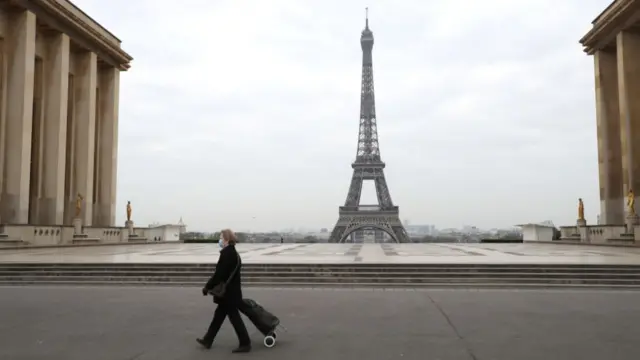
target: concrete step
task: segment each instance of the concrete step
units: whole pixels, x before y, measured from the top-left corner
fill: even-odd
[[[252,277],[270,277],[287,278],[291,277],[312,278],[322,277],[333,278],[361,277],[392,278],[400,277],[411,278],[448,277],[452,278],[459,277],[469,278],[486,277],[505,278],[514,277],[577,278],[615,278],[640,279],[640,272],[626,272],[618,273],[610,271],[594,272],[582,272],[578,271],[566,272],[531,272],[518,269],[513,271],[505,272],[478,271],[472,272],[435,272],[431,271],[413,272],[405,272],[397,271],[393,272],[367,273],[349,272],[345,271],[327,272],[289,271],[278,272],[272,271],[242,271],[243,278]],[[61,276],[126,277],[186,277],[207,278],[211,276],[213,272],[186,270],[182,271],[157,269],[151,270],[125,269],[78,269],[72,270],[66,269],[62,270],[56,269],[29,269],[20,271],[10,271],[0,270],[0,278],[9,277],[15,278],[29,276],[47,276],[52,277]]]
[[[543,288],[559,288],[564,289],[568,288],[609,289],[636,290],[640,289],[640,285],[618,284],[567,283],[554,283],[542,282],[536,283],[504,282],[500,283],[490,282],[458,283],[454,282],[446,283],[413,283],[409,285],[405,283],[370,282],[352,283],[329,282],[323,283],[294,282],[286,283],[265,281],[256,283],[248,282],[242,284],[246,287],[269,288],[385,288],[429,288],[433,289],[442,288],[489,288],[512,289]],[[0,286],[23,286],[28,285],[67,286],[132,286],[136,287],[147,286],[151,287],[155,286],[188,287],[198,288],[202,287],[202,282],[182,282],[184,283],[153,281],[141,283],[136,281],[104,281],[91,279],[85,281],[71,280],[50,280],[12,281],[0,280]]]
[[[278,269],[307,269],[316,271],[320,269],[335,270],[366,271],[394,270],[415,271],[426,269],[454,271],[465,269],[490,269],[494,270],[509,269],[574,269],[593,270],[606,269],[633,270],[640,271],[640,265],[580,264],[444,264],[384,264],[298,264],[292,263],[272,264],[258,264],[244,263],[242,269],[261,269],[265,270]],[[102,269],[113,268],[123,269],[136,268],[154,268],[171,269],[176,268],[185,269],[189,268],[206,269],[215,269],[215,263],[8,263],[0,263],[0,268],[6,269],[21,268],[98,268]]]
[[[400,272],[404,273],[439,272],[447,273],[456,272],[491,272],[495,273],[519,271],[534,272],[565,272],[596,273],[600,272],[621,273],[640,273],[640,266],[634,267],[619,266],[591,267],[571,266],[567,265],[559,266],[478,266],[458,267],[436,266],[423,266],[403,267],[379,265],[375,267],[361,267],[354,265],[347,267],[339,267],[327,266],[321,267],[286,265],[259,266],[243,265],[242,272],[302,272],[325,273],[337,272],[352,273],[373,273]],[[215,266],[183,265],[178,266],[165,264],[159,265],[139,264],[135,266],[120,265],[78,264],[65,265],[49,264],[0,264],[0,271],[22,272],[27,271],[100,271],[104,272],[113,271],[170,271],[201,272],[211,273],[215,270]]]
[[[380,287],[465,286],[469,287],[488,286],[512,287],[535,286],[592,286],[640,288],[640,266],[584,265],[562,265],[529,264],[523,265],[450,264],[292,264],[245,264],[242,269],[243,283],[247,285],[315,286],[371,286]],[[105,284],[170,285],[201,286],[213,273],[215,266],[211,264],[73,264],[14,264],[2,263],[0,267],[0,284]]]
[[[571,278],[525,277],[511,277],[507,278],[487,277],[396,277],[389,278],[371,277],[346,277],[337,279],[332,277],[293,277],[260,276],[243,278],[243,283],[303,283],[308,284],[331,283],[356,283],[387,283],[411,285],[416,284],[428,284],[451,283],[467,284],[482,283],[517,283],[521,284],[532,283],[567,284],[575,283],[588,284],[615,284],[640,286],[640,278],[631,279],[609,278],[594,278],[590,279],[577,277]],[[8,282],[26,282],[65,281],[69,282],[76,281],[134,282],[143,283],[153,282],[172,283],[197,283],[204,284],[208,277],[164,276],[155,276],[151,277],[143,276],[47,276],[25,275],[23,276],[8,276],[0,278],[0,280]]]

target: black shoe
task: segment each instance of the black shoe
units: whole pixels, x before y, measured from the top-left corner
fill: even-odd
[[[205,348],[208,349],[210,349],[213,343],[205,341],[204,339],[198,338],[197,337],[196,341]]]
[[[251,351],[251,345],[243,345],[245,346],[240,346],[232,351],[232,353],[247,353]]]

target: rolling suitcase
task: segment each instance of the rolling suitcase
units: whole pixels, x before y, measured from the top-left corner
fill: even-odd
[[[279,318],[268,311],[255,301],[251,299],[243,299],[243,304],[239,307],[239,311],[247,317],[264,336],[263,342],[264,346],[270,348],[275,346],[277,336],[276,329],[280,324]]]

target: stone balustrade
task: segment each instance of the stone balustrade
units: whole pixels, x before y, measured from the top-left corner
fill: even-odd
[[[102,227],[86,226],[82,227],[82,237],[80,238],[75,234],[73,226],[48,226],[26,225],[0,225],[0,247],[20,245],[29,246],[55,246],[77,244],[105,244],[126,243],[132,241],[129,233],[129,229],[125,227]],[[163,225],[154,227],[136,227],[132,229],[135,236],[135,242],[174,241],[179,241],[180,226],[176,225]]]
[[[629,232],[625,226],[619,225],[594,225],[581,227],[573,226],[566,226],[560,227],[561,237],[561,241],[574,241],[582,243],[597,244],[615,244],[622,243],[629,244],[640,243],[640,226],[636,226],[633,233]]]

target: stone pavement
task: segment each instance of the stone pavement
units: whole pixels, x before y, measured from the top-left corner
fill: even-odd
[[[504,264],[589,264],[636,265],[640,264],[640,248],[549,244],[241,244],[237,247],[242,254],[244,263],[312,263],[316,264],[331,263],[433,263]],[[219,250],[216,244],[198,244],[164,243],[148,245],[95,246],[5,250],[0,250],[0,262],[71,263],[214,263],[217,259]]]
[[[182,288],[1,287],[0,359],[24,360],[31,359],[66,360],[134,360],[246,359],[310,360],[343,359],[474,360],[568,360],[637,360],[640,353],[640,292],[624,291],[601,291],[428,290],[248,289],[245,296],[254,298],[280,317],[289,332],[281,333],[276,347],[268,350],[261,345],[261,337],[250,323],[246,322],[254,342],[254,351],[249,354],[230,354],[237,341],[229,323],[225,322],[213,348],[208,351],[201,348],[193,340],[204,332],[211,318],[213,307],[210,298],[201,296],[199,289]]]

